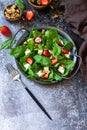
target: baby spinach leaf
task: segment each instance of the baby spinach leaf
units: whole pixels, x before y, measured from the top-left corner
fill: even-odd
[[[59,61],[59,63],[63,64],[66,68],[70,70],[71,69],[74,67],[74,61],[70,60],[68,60],[64,59],[64,60]]]
[[[63,76],[67,76],[73,68],[75,64],[74,65],[74,61],[70,60],[68,60],[64,59],[64,60],[59,61],[61,65],[62,63],[65,67],[65,73],[61,75]]]
[[[43,44],[38,44],[38,46],[34,49],[37,50],[44,50],[44,48]]]
[[[53,51],[52,50],[54,57],[58,57],[59,56],[61,52],[61,48],[55,43],[54,42]]]
[[[40,65],[35,62],[34,62],[31,67],[34,72],[35,73],[39,72],[37,71],[40,70]]]
[[[10,38],[9,38],[3,42],[0,48],[0,50],[9,48],[10,47],[12,43],[12,39]]]
[[[21,46],[17,46],[17,47],[11,49],[10,54],[16,58],[18,58],[24,55],[26,47],[22,45]]]
[[[19,61],[19,64],[23,71],[26,72],[27,71],[25,67],[24,68],[24,63],[23,63]]]
[[[46,43],[46,47],[48,50],[52,50],[53,44],[52,40],[51,39],[47,39]]]
[[[34,48],[34,40],[31,38],[30,37],[27,41],[27,47],[32,51]]]
[[[62,76],[58,75],[60,74],[55,73],[54,78],[57,82],[58,81],[62,80]]]
[[[29,38],[35,37],[33,38],[35,38],[42,35],[42,33],[36,29],[34,28],[33,28],[30,33]]]
[[[20,59],[19,63],[23,70],[26,71],[26,68],[24,66],[26,63],[26,58],[29,56],[27,55],[22,56],[24,57],[20,57]]]
[[[58,36],[58,34],[57,30],[52,28],[52,29],[47,30],[45,33],[45,37],[48,39],[52,39],[52,40]]]
[[[69,75],[70,71],[69,69],[66,69],[65,73],[62,75],[64,77],[68,75]]]
[[[63,48],[70,51],[71,50],[73,46],[72,42],[67,42],[64,46]]]
[[[70,60],[63,59],[65,60],[62,61],[61,59],[60,63],[65,65],[67,69],[72,69],[70,68],[74,67],[74,61]]]
[[[50,69],[50,72],[48,80],[51,81],[54,79],[54,73],[52,69]]]
[[[33,68],[29,67],[29,72],[27,73],[29,73],[27,77],[33,79],[34,79],[35,74],[32,69]]]
[[[44,66],[50,66],[51,64],[51,60],[47,57],[39,55],[35,55],[34,58],[36,62]]]

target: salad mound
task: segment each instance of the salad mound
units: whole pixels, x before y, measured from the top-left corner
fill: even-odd
[[[10,54],[16,58],[22,70],[26,73],[28,78],[46,82],[59,81],[63,79],[63,77],[64,77],[68,76],[73,69],[75,64],[72,57],[73,57],[71,53],[73,45],[70,41],[67,40],[58,33],[58,30],[52,28],[45,30],[46,29],[39,30],[35,28],[32,28],[32,29],[29,34],[29,35],[25,41],[21,45],[17,46],[10,51]]]

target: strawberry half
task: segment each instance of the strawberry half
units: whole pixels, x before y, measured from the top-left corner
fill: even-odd
[[[1,34],[5,35],[6,36],[10,36],[11,34],[11,30],[6,26],[1,26],[0,29]]]
[[[30,19],[31,21],[34,16],[35,15],[33,11],[29,10],[27,10],[25,14],[26,19],[30,21]]]
[[[49,4],[50,0],[40,0],[40,4],[42,5],[46,5]]]
[[[51,55],[51,54],[48,50],[44,50],[42,54],[47,57],[50,57]]]
[[[56,41],[56,42],[59,46],[63,47],[63,43],[59,42],[61,41]]]
[[[27,59],[26,57],[26,62],[31,65],[33,62],[33,58],[29,57]]]
[[[46,73],[42,76],[41,77],[42,79],[46,79],[50,76],[48,75],[50,74]]]
[[[61,51],[63,54],[69,54],[69,51],[65,49],[62,48]]]
[[[54,59],[52,59],[52,65],[56,65],[54,64],[58,63],[58,59],[56,58]]]

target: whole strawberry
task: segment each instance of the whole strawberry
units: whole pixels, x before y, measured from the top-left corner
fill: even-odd
[[[0,29],[1,34],[5,35],[6,36],[10,36],[11,35],[11,31],[8,27],[4,25],[5,26],[1,26]]]
[[[28,21],[32,20],[34,16],[35,15],[33,11],[29,10],[26,10],[25,16]]]

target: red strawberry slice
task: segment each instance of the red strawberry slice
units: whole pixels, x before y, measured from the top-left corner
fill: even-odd
[[[65,49],[62,48],[61,51],[63,54],[69,54],[69,51]]]
[[[42,5],[46,5],[49,4],[50,0],[40,0],[40,4]]]
[[[47,57],[50,57],[51,55],[51,54],[48,50],[44,50],[42,54]]]
[[[6,36],[10,36],[11,34],[11,30],[6,26],[1,26],[0,29],[1,34],[5,35]]]
[[[41,77],[43,79],[47,79],[49,75],[50,74],[46,73]]]
[[[27,59],[26,57],[26,62],[31,65],[33,62],[33,58],[29,57]]]
[[[59,42],[61,41],[56,41],[56,42],[59,46],[63,47],[63,43]]]
[[[30,21],[30,19],[31,21],[34,16],[35,15],[33,11],[29,10],[27,10],[25,14],[26,19]]]
[[[56,65],[54,64],[58,63],[58,59],[56,58],[54,59],[52,59],[52,65]]]

